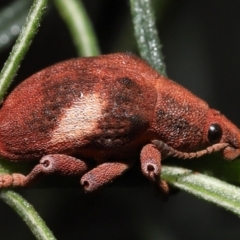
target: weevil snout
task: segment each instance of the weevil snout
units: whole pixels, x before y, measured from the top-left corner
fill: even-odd
[[[230,123],[226,126],[228,127],[226,131],[225,129],[225,133],[223,136],[225,142],[229,144],[223,151],[223,157],[227,160],[234,160],[238,158],[240,158],[240,130],[234,125],[229,121],[228,122]]]
[[[231,146],[226,147],[223,151],[223,155],[226,160],[234,160],[238,158],[240,158],[240,150],[239,148],[235,148]]]
[[[240,131],[238,127],[236,126],[230,121],[222,115],[221,114],[221,119],[219,123],[222,129],[222,133],[221,134],[222,136],[220,142],[226,143],[229,145],[222,150],[223,157],[227,160],[232,160],[236,159],[240,157]]]
[[[228,144],[230,144],[225,148],[224,148],[222,153],[224,158],[227,160],[233,160],[239,158],[240,158],[240,130],[228,120],[227,121],[224,125],[225,125],[223,129],[222,141]]]
[[[209,109],[206,127],[207,127],[206,138],[207,136],[207,142],[213,146],[217,144],[222,144],[223,148],[219,148],[219,149],[222,153],[223,157],[227,160],[233,160],[240,157],[240,131],[237,126],[236,126],[223,115],[218,111],[213,109]]]

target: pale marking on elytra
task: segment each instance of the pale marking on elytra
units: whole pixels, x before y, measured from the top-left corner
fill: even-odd
[[[53,145],[55,144],[67,142],[74,140],[77,141],[81,141],[85,139],[85,138],[93,133],[98,133],[98,125],[103,115],[103,112],[106,106],[106,101],[100,98],[99,94],[90,94],[86,95],[81,94],[79,98],[73,102],[72,106],[64,111],[62,116],[61,116],[57,126],[52,133],[52,137],[50,141]]]

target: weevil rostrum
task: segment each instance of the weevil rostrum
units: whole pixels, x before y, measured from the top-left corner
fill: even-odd
[[[140,160],[142,172],[147,178],[167,193],[169,187],[160,178],[162,160],[169,156],[186,159],[199,157],[212,152],[221,152],[225,159],[232,160],[240,156],[240,134],[239,129],[218,111],[210,108],[205,102],[178,84],[162,76],[148,65],[145,61],[131,54],[118,53],[114,54],[68,60],[49,67],[33,75],[17,86],[4,102],[0,111],[0,156],[9,161],[36,161],[36,165],[27,176],[17,173],[0,175],[0,188],[29,186],[42,175],[56,173],[67,176],[79,176],[81,184],[86,192],[92,192],[109,183],[128,169],[134,164],[133,160],[137,156]]]

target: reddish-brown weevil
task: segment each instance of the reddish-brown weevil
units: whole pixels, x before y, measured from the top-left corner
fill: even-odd
[[[208,153],[221,151],[225,159],[232,160],[240,156],[240,133],[238,128],[216,110],[210,109],[206,103],[176,83],[160,75],[145,62],[133,55],[119,53],[104,56],[74,59],[60,63],[45,69],[33,75],[19,85],[5,100],[0,111],[0,156],[11,161],[18,162],[32,160],[41,160],[27,176],[17,173],[0,175],[0,188],[24,186],[28,186],[41,176],[45,174],[58,173],[64,175],[75,175],[81,178],[80,182],[86,192],[91,192],[108,183],[120,175],[132,165],[134,157],[139,156],[143,174],[162,189],[167,191],[167,184],[160,179],[161,161],[168,156],[173,156],[179,158],[196,158]],[[93,168],[90,163],[95,162]]]

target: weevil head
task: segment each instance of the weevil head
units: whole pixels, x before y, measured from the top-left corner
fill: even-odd
[[[222,144],[223,148],[221,149],[222,151],[223,157],[228,160],[233,160],[240,157],[240,130],[230,121],[223,115],[219,112],[213,109],[209,109],[207,120],[205,127],[205,137],[204,141],[205,141],[210,145],[218,144]]]

